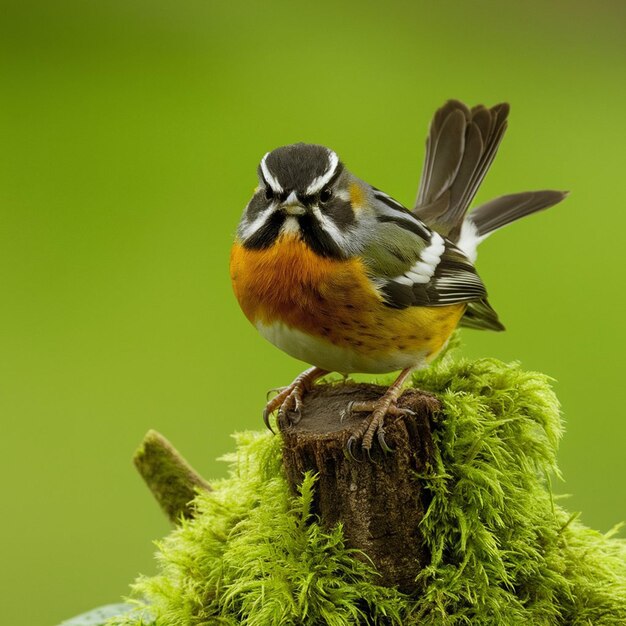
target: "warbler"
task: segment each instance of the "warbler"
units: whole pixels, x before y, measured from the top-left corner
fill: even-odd
[[[378,401],[353,404],[352,411],[370,413],[347,443],[350,454],[358,443],[369,456],[375,435],[385,452],[390,449],[385,440],[384,416],[403,412],[395,405],[412,370],[426,367],[443,349],[457,326],[498,331],[505,329],[488,301],[486,289],[474,266],[477,245],[493,232],[518,219],[562,201],[567,192],[543,190],[501,196],[466,213],[493,160],[507,126],[509,104],[502,103],[489,108],[479,105],[472,108],[452,99],[435,112],[427,135],[425,160],[415,206],[410,210],[386,193],[350,173],[333,150],[320,145],[300,143],[277,148],[264,155],[258,168],[258,184],[242,215],[231,254],[230,271],[235,294],[245,315],[265,338],[291,356],[313,365],[268,402],[263,415],[267,424],[271,413],[278,410],[278,423],[283,427],[299,420],[303,395],[315,381],[333,370],[342,374],[402,371]]]

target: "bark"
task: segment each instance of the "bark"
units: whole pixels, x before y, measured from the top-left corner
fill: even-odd
[[[346,442],[361,419],[367,419],[367,414],[358,414],[341,420],[349,402],[377,399],[386,389],[372,384],[316,385],[304,398],[302,417],[298,423],[283,430],[284,446],[284,466],[293,491],[298,487],[304,471],[312,471],[318,474],[316,486],[314,508],[323,525],[331,528],[341,521],[347,545],[365,552],[381,575],[380,583],[409,592],[415,588],[414,579],[427,560],[428,555],[419,531],[419,525],[428,506],[429,496],[422,488],[418,477],[432,462],[434,450],[430,422],[431,415],[440,408],[435,396],[412,389],[405,390],[397,405],[412,410],[414,415],[385,418],[386,441],[395,451],[385,454],[375,442],[371,461],[366,458],[360,463],[351,459],[345,454]]]

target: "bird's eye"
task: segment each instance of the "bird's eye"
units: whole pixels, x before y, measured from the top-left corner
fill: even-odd
[[[265,189],[265,198],[268,200],[272,200],[274,196],[272,189],[268,186],[266,186]]]
[[[321,203],[325,203],[329,201],[331,199],[332,195],[332,190],[329,188],[325,188],[320,192],[319,199]]]

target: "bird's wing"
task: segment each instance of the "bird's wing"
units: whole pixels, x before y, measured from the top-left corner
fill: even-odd
[[[370,278],[383,297],[387,305],[396,308],[405,308],[411,306],[440,306],[464,302],[479,301],[486,297],[486,290],[472,263],[453,243],[430,228],[399,203],[378,190],[374,190],[374,197],[377,202],[376,211],[377,221],[362,249],[361,255],[369,272]]]

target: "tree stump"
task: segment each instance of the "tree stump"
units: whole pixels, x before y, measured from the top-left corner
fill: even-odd
[[[408,388],[399,399],[398,406],[412,410],[415,414],[399,417],[388,416],[385,423],[386,439],[394,452],[385,454],[375,442],[371,461],[365,458],[361,463],[350,458],[344,453],[347,441],[365,414],[343,417],[350,401],[365,401],[379,398],[386,389],[374,384],[317,384],[305,395],[301,421],[283,430],[284,446],[284,465],[291,487],[295,491],[302,480],[303,473],[309,470],[318,474],[315,492],[314,510],[324,526],[331,528],[341,521],[347,545],[360,550],[369,557],[381,575],[380,584],[396,587],[407,593],[415,589],[415,577],[426,562],[428,555],[418,528],[429,503],[429,495],[422,487],[417,476],[431,465],[434,452],[430,421],[433,412],[439,409],[439,402],[434,396]]]

